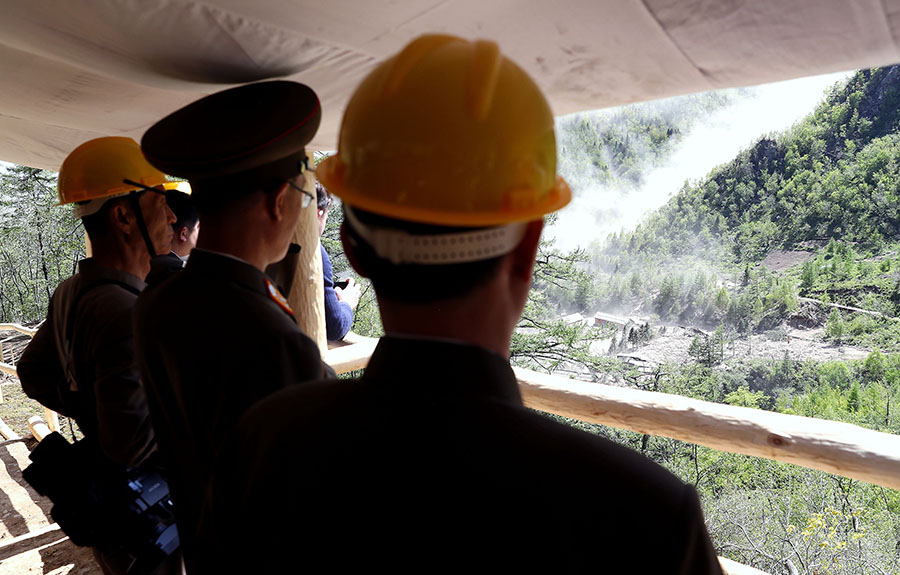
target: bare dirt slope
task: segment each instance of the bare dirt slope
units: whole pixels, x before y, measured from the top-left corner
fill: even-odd
[[[823,328],[807,329],[786,329],[780,339],[765,335],[754,335],[746,339],[740,339],[726,345],[724,352],[725,361],[733,359],[741,361],[756,359],[769,359],[780,360],[786,356],[794,360],[810,359],[817,361],[848,360],[863,359],[868,356],[870,350],[845,345],[841,346],[821,340]],[[696,333],[692,330],[679,327],[667,326],[665,333],[654,337],[649,343],[633,350],[625,351],[622,355],[637,357],[654,366],[666,363],[684,363],[692,361],[687,352]]]
[[[815,256],[815,252],[807,251],[778,250],[770,252],[762,262],[762,265],[775,272],[781,272],[791,267],[801,264]]]

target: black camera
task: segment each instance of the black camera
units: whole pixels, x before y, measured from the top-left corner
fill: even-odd
[[[124,468],[109,461],[100,453],[99,448],[85,440],[70,443],[58,433],[51,433],[29,455],[33,463],[23,470],[23,477],[39,493],[49,498],[53,504],[50,514],[75,545],[95,547],[105,551],[123,549],[134,559],[128,572],[134,575],[150,573],[179,548],[179,541],[167,482],[158,471],[141,468]]]

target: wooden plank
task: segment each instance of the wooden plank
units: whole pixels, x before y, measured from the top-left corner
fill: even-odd
[[[324,361],[329,365],[339,374],[348,372],[353,370],[365,368],[379,339],[365,337],[354,334],[354,343],[333,348],[326,351],[323,356]]]
[[[16,433],[0,418],[0,434],[7,440],[15,440],[20,439],[20,436]]]
[[[719,557],[718,559],[725,575],[770,575],[769,573],[744,565],[723,557]]]
[[[720,450],[787,462],[900,490],[900,436],[877,432],[849,424],[702,401],[679,396],[585,382],[514,368],[526,406],[577,419],[690,442]]]
[[[0,550],[17,545],[23,542],[28,541],[42,539],[49,534],[53,534],[61,538],[68,537],[61,530],[57,523],[53,523],[33,531],[28,532],[18,536],[0,541]]]
[[[13,376],[18,377],[16,367],[13,365],[6,363],[0,362],[0,372],[2,372]]]

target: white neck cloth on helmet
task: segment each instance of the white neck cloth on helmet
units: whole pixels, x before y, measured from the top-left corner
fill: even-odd
[[[76,218],[81,218],[92,215],[98,211],[106,202],[115,198],[126,196],[131,193],[131,191],[120,194],[117,194],[94,199],[82,202],[78,202],[74,204],[74,214]]]
[[[396,264],[440,265],[481,261],[507,254],[522,241],[527,223],[517,223],[457,233],[434,235],[415,235],[394,229],[370,227],[360,222],[350,207],[345,204],[344,209],[346,219],[355,231],[375,252],[380,257]]]

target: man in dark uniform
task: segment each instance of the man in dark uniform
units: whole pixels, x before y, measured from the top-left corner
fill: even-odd
[[[89,445],[96,445],[104,458],[125,468],[143,464],[157,447],[134,353],[132,331],[132,314],[137,296],[145,287],[144,279],[149,272],[151,256],[169,250],[174,216],[168,208],[162,188],[167,176],[147,163],[137,143],[129,138],[112,137],[95,139],[81,145],[66,158],[59,172],[58,187],[61,204],[75,203],[76,216],[81,217],[92,246],[93,256],[79,262],[79,272],[59,285],[51,300],[46,320],[16,366],[25,393],[47,407],[74,419]],[[104,573],[125,573],[131,560],[127,553],[94,551]]]
[[[188,572],[198,572],[194,556],[199,510],[206,493],[212,461],[230,434],[237,419],[256,401],[285,386],[323,377],[327,373],[315,343],[299,330],[287,301],[262,271],[285,256],[302,210],[310,209],[312,194],[305,190],[306,155],[303,147],[313,136],[320,120],[319,100],[311,89],[295,82],[277,81],[242,86],[208,96],[171,114],[150,128],[141,140],[144,153],[152,164],[190,181],[193,199],[204,227],[185,269],[138,300],[135,327],[139,365],[147,387],[153,421],[159,435],[160,449],[167,463],[180,538]],[[169,333],[172,317],[190,317],[195,330],[190,347],[172,339]]]
[[[251,568],[258,572],[576,572],[678,574],[720,573],[694,489],[636,452],[549,419],[524,407],[508,358],[511,337],[527,299],[544,215],[563,207],[572,197],[564,181],[557,177],[553,116],[536,84],[490,42],[469,42],[447,36],[424,36],[378,67],[357,89],[344,115],[338,154],[319,164],[316,175],[344,204],[343,239],[346,255],[358,273],[373,280],[385,331],[361,379],[316,382],[279,392],[256,405],[241,421],[235,447],[221,458],[221,469],[242,471],[224,474],[210,501],[209,520],[218,527],[219,552],[237,572]]]
[[[186,182],[167,182],[164,186],[166,193],[166,201],[175,216],[176,220],[172,225],[173,233],[170,252],[154,257],[151,261],[151,270],[147,277],[146,282],[149,286],[159,283],[173,274],[182,271],[192,249],[196,246],[199,230],[199,217],[189,194],[190,188]]]

